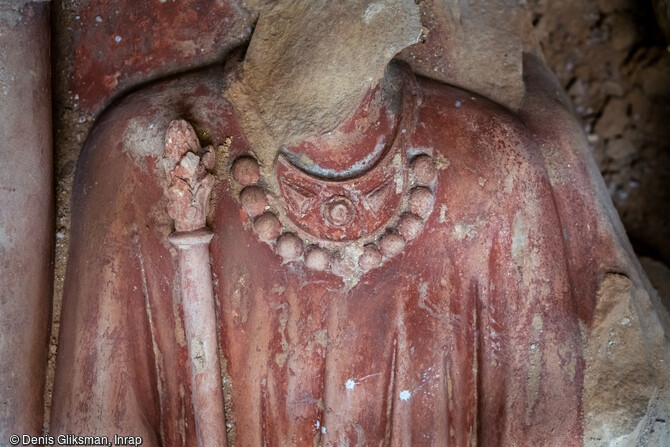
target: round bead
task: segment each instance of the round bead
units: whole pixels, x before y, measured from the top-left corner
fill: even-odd
[[[388,258],[392,257],[400,253],[404,249],[405,245],[405,241],[399,234],[395,233],[389,232],[382,237],[380,241],[380,250],[383,255]]]
[[[279,237],[277,241],[276,248],[277,253],[287,262],[293,261],[300,257],[302,253],[303,247],[303,243],[301,239],[293,234],[288,233]]]
[[[254,229],[261,239],[265,241],[270,241],[275,239],[281,234],[281,224],[277,218],[273,213],[267,212],[254,219]]]
[[[418,156],[414,159],[412,167],[414,176],[415,183],[421,185],[428,185],[437,177],[437,170],[431,157],[425,154],[423,154]]]
[[[244,186],[254,185],[260,178],[260,170],[257,161],[251,157],[247,156],[243,156],[235,160],[232,166],[232,176],[238,183]]]
[[[254,186],[248,186],[243,189],[240,194],[240,201],[243,208],[249,216],[254,217],[263,213],[268,205],[268,201],[264,192],[260,187]]]
[[[363,252],[359,258],[359,267],[365,272],[366,272],[378,267],[381,263],[382,259],[382,256],[378,249],[373,245],[369,245],[364,247]]]
[[[398,223],[397,229],[403,238],[407,241],[413,240],[415,238],[420,234],[423,227],[423,222],[421,218],[416,215],[407,213],[409,214],[402,215]]]
[[[312,270],[323,271],[327,269],[329,262],[329,255],[327,251],[317,246],[313,246],[306,251],[305,258],[305,265]]]
[[[354,273],[355,267],[353,260],[350,257],[344,256],[340,253],[339,253],[332,257],[331,266],[331,272],[336,275],[343,277],[351,276]]]
[[[425,219],[431,212],[434,205],[435,198],[431,190],[425,187],[416,187],[411,192],[409,202],[410,211],[415,214]]]

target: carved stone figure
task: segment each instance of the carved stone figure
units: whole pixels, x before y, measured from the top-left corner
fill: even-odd
[[[262,13],[246,53],[230,54],[226,64],[164,80],[130,95],[103,114],[87,140],[79,164],[74,194],[73,223],[51,425],[52,433],[143,436],[144,445],[325,445],[461,446],[584,445],[611,429],[599,417],[623,410],[615,389],[619,372],[606,368],[619,353],[600,355],[605,341],[593,324],[613,317],[611,302],[627,318],[647,356],[631,358],[630,367],[644,368],[660,386],[639,399],[648,407],[635,423],[639,438],[668,407],[661,361],[669,357],[663,328],[669,316],[651,310],[658,299],[641,271],[605,191],[583,135],[551,74],[536,54],[518,52],[520,75],[513,90],[479,88],[505,107],[480,94],[417,75],[421,69],[392,58],[422,35],[418,9],[412,1],[393,0],[371,3],[279,2]],[[606,396],[593,408],[594,377]],[[454,69],[453,80],[466,78]]]

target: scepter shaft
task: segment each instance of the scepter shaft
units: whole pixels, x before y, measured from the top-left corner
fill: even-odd
[[[178,267],[181,289],[183,316],[190,370],[191,390],[198,447],[225,447],[227,443],[221,369],[218,346],[216,313],[209,252],[209,244],[214,234],[205,227],[210,193],[214,183],[214,177],[208,172],[213,168],[214,154],[212,147],[201,148],[196,134],[192,126],[184,120],[176,120],[171,122],[166,133],[165,160],[173,166],[168,171],[170,186],[167,191],[168,213],[174,220],[176,231],[169,236],[170,241],[178,250]]]
[[[210,231],[203,229],[190,232],[177,232],[170,235],[170,240],[178,249],[179,273],[181,285],[185,332],[191,373],[191,383],[198,447],[226,446],[226,436],[223,393],[221,383],[221,374],[216,327],[216,318],[209,253],[209,243],[213,235]]]

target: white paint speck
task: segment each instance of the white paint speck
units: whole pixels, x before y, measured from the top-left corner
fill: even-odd
[[[405,401],[409,400],[411,396],[411,392],[408,390],[404,390],[400,392],[399,396],[400,400]]]
[[[446,217],[447,210],[447,206],[446,204],[442,204],[440,208],[439,222],[442,223],[446,223],[447,221],[447,215]]]
[[[121,42],[122,39],[121,36],[117,35],[116,37],[115,35],[115,40],[117,43]]]
[[[456,107],[460,107],[461,106],[461,102],[459,101],[458,101],[455,103]]]
[[[327,430],[325,426],[322,426],[321,429],[322,434],[326,434],[327,432]]]
[[[531,350],[535,350],[536,349],[536,345],[535,344],[531,344]]]
[[[101,16],[96,16],[95,19],[96,22],[101,23],[103,20]]]
[[[350,379],[345,383],[345,384],[346,389],[351,390],[355,389],[356,383],[354,380]]]
[[[406,133],[406,129],[402,129],[401,132],[402,133],[404,133],[402,134]]]

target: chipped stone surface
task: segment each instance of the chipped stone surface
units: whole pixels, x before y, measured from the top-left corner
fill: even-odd
[[[401,53],[400,58],[410,63],[417,72],[425,76],[479,93],[511,109],[519,108],[525,92],[522,77],[522,51],[537,52],[537,46],[530,30],[529,11],[525,8],[526,2],[515,0],[469,0],[465,2],[454,0],[421,1],[421,18],[424,28],[421,45],[410,47]]]
[[[360,1],[345,3],[318,1],[293,0],[274,4],[261,14],[244,60],[240,83],[231,95],[240,115],[259,122],[251,123],[243,122],[248,129],[258,129],[260,142],[254,141],[254,131],[246,132],[260,151],[275,151],[284,146],[296,144],[309,136],[320,135],[332,130],[356,107],[368,90],[379,82],[389,61],[402,49],[418,41],[420,33],[419,11],[417,5],[408,0],[381,0],[376,2]],[[262,162],[275,159],[273,154],[261,156]],[[249,116],[249,106],[257,111]]]
[[[585,446],[608,446],[667,445],[670,441],[670,429],[667,419],[670,409],[670,350],[666,329],[656,315],[648,291],[636,285],[624,275],[608,274],[601,281],[598,293],[598,301],[591,330],[586,345],[586,369],[584,397],[585,411]]]

